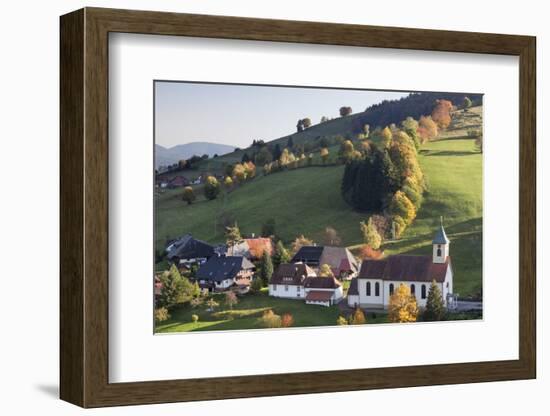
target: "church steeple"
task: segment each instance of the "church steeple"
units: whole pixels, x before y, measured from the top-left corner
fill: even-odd
[[[449,254],[449,249],[450,241],[447,237],[443,225],[443,221],[441,216],[440,218],[440,226],[436,233],[432,242],[433,246],[433,263],[445,263]]]

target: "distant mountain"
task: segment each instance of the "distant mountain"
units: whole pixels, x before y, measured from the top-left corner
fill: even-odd
[[[179,145],[168,148],[155,144],[155,167],[170,165],[177,162],[182,159],[188,159],[194,155],[201,156],[207,153],[211,158],[214,154],[221,155],[235,151],[235,147],[222,144],[203,142],[193,142]]]

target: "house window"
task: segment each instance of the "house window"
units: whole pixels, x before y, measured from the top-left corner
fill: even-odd
[[[426,299],[426,285],[423,284],[421,288],[421,297],[422,299]]]
[[[412,296],[413,295],[415,295],[415,285],[413,284],[411,284],[411,288],[410,288]]]
[[[301,286],[297,286],[297,290],[296,288],[297,292],[300,292],[301,288]]]
[[[375,285],[375,296],[380,296],[380,286],[379,282],[376,282]]]
[[[367,296],[371,296],[371,284],[372,283],[368,282],[366,284],[366,294]]]
[[[390,296],[393,295],[394,291],[394,286],[392,282],[389,286],[389,292]]]
[[[275,283],[273,286],[273,290],[276,291],[277,290],[277,286]]]
[[[438,245],[437,248],[437,255],[439,258],[442,254],[441,249],[441,245]]]
[[[285,285],[285,291],[288,291],[288,285]]]

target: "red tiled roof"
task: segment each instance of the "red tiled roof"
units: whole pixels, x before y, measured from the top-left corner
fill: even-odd
[[[400,255],[393,255],[384,260],[365,260],[362,264],[358,278],[380,279],[392,281],[419,281],[430,282],[433,280],[440,283],[445,280],[447,269],[450,265],[450,257],[448,257],[445,263],[433,263],[432,256]]]
[[[307,293],[305,300],[308,301],[330,301],[331,298],[333,294],[333,292],[329,291],[318,291],[312,290]]]

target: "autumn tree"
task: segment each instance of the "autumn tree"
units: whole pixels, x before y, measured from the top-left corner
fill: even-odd
[[[428,294],[426,303],[426,307],[422,316],[424,321],[439,321],[443,319],[445,314],[445,309],[444,302],[441,291],[439,287],[435,281],[432,281]]]
[[[233,185],[233,181],[231,177],[230,176],[226,176],[224,180],[224,187],[227,189],[231,189]]]
[[[170,319],[170,315],[167,308],[165,307],[155,308],[154,315],[155,323],[160,323]]]
[[[419,147],[421,143],[419,142],[421,141],[419,135],[418,137],[418,133],[419,123],[415,119],[411,117],[407,117],[401,124],[404,131],[413,141],[416,149],[418,150]]]
[[[291,313],[286,313],[282,315],[281,322],[281,327],[285,328],[290,327],[294,324],[294,319]]]
[[[431,116],[421,116],[419,120],[419,126],[417,130],[417,133],[422,143],[432,140],[438,135],[438,125],[433,121]]]
[[[418,310],[415,296],[411,294],[409,286],[401,283],[391,296],[388,308],[388,319],[392,322],[397,323],[412,322],[416,322],[418,313]]]
[[[341,117],[347,116],[351,114],[352,114],[352,108],[348,106],[344,106],[339,108],[339,113]]]
[[[329,226],[325,228],[325,244],[331,246],[338,246],[340,245],[342,240],[341,239],[337,232],[334,228]]]
[[[206,198],[210,200],[212,200],[216,198],[220,192],[221,188],[219,183],[217,179],[213,176],[208,176],[206,179],[204,187],[204,193]]]
[[[391,144],[393,135],[391,130],[387,125],[380,133],[381,143],[384,148],[389,148]]]
[[[210,311],[212,311],[217,307],[219,306],[219,303],[217,302],[212,298],[211,298],[206,301],[206,305]]]
[[[345,317],[341,316],[340,315],[337,319],[336,324],[340,326],[348,325],[348,321]]]
[[[192,187],[188,186],[183,189],[182,198],[182,200],[188,203],[188,205],[191,205],[194,200],[195,202],[196,196]]]
[[[245,181],[246,179],[246,171],[244,165],[240,163],[237,163],[233,168],[232,176],[236,179],[236,181],[240,183]]]
[[[360,222],[360,229],[363,236],[364,242],[374,250],[378,250],[382,242],[382,238],[380,235],[373,222],[372,218],[371,216],[365,224],[365,221]]]
[[[319,277],[334,277],[334,275],[331,268],[329,264],[322,264],[319,269],[319,274],[318,272]]]
[[[359,257],[363,260],[369,259],[376,260],[383,258],[384,254],[382,251],[377,250],[373,249],[370,245],[366,244],[361,247],[359,254]]]
[[[249,161],[243,164],[243,166],[245,171],[246,179],[250,179],[255,177],[256,173],[256,168],[255,164],[251,161]]]
[[[268,284],[273,274],[273,265],[271,256],[267,250],[264,250],[261,259],[259,271],[259,276],[262,281],[264,286]]]
[[[260,319],[260,321],[261,325],[267,328],[277,328],[281,327],[282,322],[281,321],[281,317],[273,312],[274,311],[270,309],[266,311],[265,311]]]
[[[199,316],[196,314],[192,314],[191,317],[192,321],[194,325],[198,325],[197,324],[199,320]]]
[[[225,229],[225,233],[226,243],[228,247],[231,247],[243,241],[243,239],[241,235],[240,230],[237,224],[232,225],[234,226],[227,226]]]
[[[452,102],[447,100],[440,99],[436,101],[436,104],[433,110],[431,115],[433,121],[437,124],[439,128],[446,129],[450,125],[451,121],[451,112],[453,108]]]
[[[180,170],[184,170],[187,166],[187,161],[183,159],[178,161],[178,167]]]
[[[357,307],[350,318],[350,324],[353,325],[359,325],[366,324],[367,321],[364,312],[358,307]]]
[[[326,163],[328,160],[329,156],[329,152],[328,148],[324,147],[320,149],[320,154],[323,164],[327,164]]]
[[[272,259],[273,265],[275,269],[279,267],[280,264],[287,263],[290,261],[291,257],[288,251],[284,246],[283,242],[280,239],[276,244],[274,253]]]
[[[304,128],[308,128],[311,127],[312,123],[310,118],[307,117],[302,120],[302,124]]]
[[[235,306],[238,302],[238,299],[236,294],[232,291],[230,291],[225,294],[225,303],[232,311],[234,304]]]
[[[313,241],[305,237],[304,235],[301,235],[296,238],[292,244],[292,253],[295,254],[299,251],[301,247],[306,246],[310,246],[314,244]]]
[[[357,159],[361,157],[361,153],[355,150],[353,143],[349,140],[346,140],[341,143],[339,151],[338,156],[341,162],[346,163],[352,160]]]
[[[405,193],[401,191],[397,191],[392,198],[391,203],[390,201],[389,211],[392,216],[399,216],[404,220],[407,225],[410,225],[416,216],[416,209],[414,205],[405,194]]]

